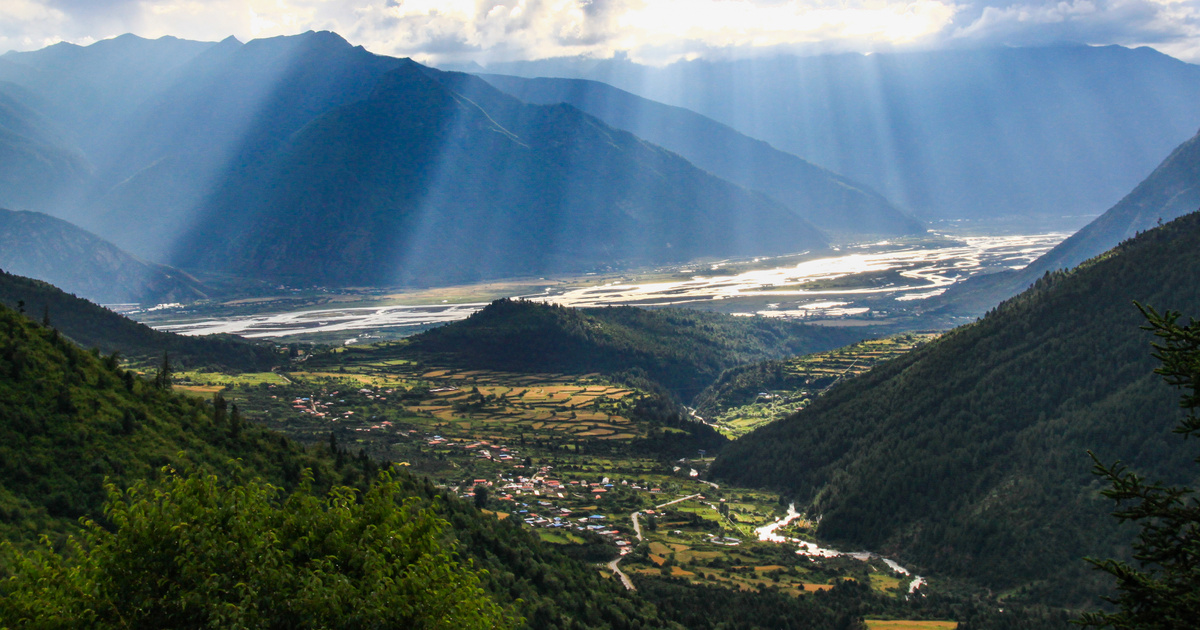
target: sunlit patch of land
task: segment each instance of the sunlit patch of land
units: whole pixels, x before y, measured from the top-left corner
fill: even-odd
[[[958,623],[954,621],[916,620],[890,620],[866,619],[865,622],[869,630],[954,630],[958,627]]]
[[[783,536],[815,540],[813,519],[786,515],[779,495],[767,491],[717,486],[703,479],[713,456],[695,451],[680,460],[645,449],[646,440],[665,428],[639,416],[634,408],[650,394],[593,373],[581,375],[507,372],[397,359],[372,347],[354,347],[293,364],[280,373],[232,375],[189,371],[176,374],[176,387],[203,389],[198,395],[221,395],[238,406],[245,419],[270,426],[306,443],[336,443],[342,451],[338,466],[359,465],[354,457],[393,461],[470,501],[477,485],[489,488],[488,513],[532,527],[545,542],[601,559],[621,558],[621,570],[630,575],[667,575],[695,583],[747,591],[770,589],[793,595],[831,589],[842,580],[855,580],[888,597],[905,598],[907,579],[880,560],[851,557],[809,557],[796,553],[795,545],[760,540],[756,530],[787,520],[774,528]],[[851,368],[832,358],[811,361],[811,373],[843,374]],[[872,346],[858,350],[862,357],[887,354],[891,349]],[[640,539],[633,527],[635,517],[642,527]]]

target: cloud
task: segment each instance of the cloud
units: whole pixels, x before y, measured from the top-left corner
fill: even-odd
[[[963,15],[970,20],[953,30],[951,37],[965,41],[1027,45],[1066,41],[1099,44],[1119,44],[1164,43],[1196,37],[1200,33],[1196,18],[1197,2],[1163,2],[1151,0],[1064,0],[1055,2],[976,5]]]
[[[1045,2],[1012,0],[0,0],[0,49],[34,49],[58,41],[88,42],[131,32],[147,37],[170,36],[216,41],[232,34],[243,40],[315,30],[333,30],[377,53],[412,57],[429,62],[495,61],[577,55],[608,57],[622,50],[633,60],[656,63],[701,56],[738,56],[783,52],[869,51],[1005,44],[1028,45],[1065,41],[1099,44],[1151,45],[1186,59],[1197,59],[1200,52],[1200,0],[1066,0]]]

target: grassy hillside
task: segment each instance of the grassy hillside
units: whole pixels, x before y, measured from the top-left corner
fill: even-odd
[[[499,300],[465,320],[414,336],[406,345],[398,346],[396,352],[417,355],[437,355],[440,361],[450,364],[523,372],[612,373],[636,370],[670,390],[683,401],[688,401],[726,369],[744,363],[829,349],[859,340],[859,331],[819,327],[766,318],[744,318],[678,309],[647,310],[628,306],[582,310],[525,301]]]
[[[805,410],[733,443],[714,465],[712,473],[725,480],[780,488],[811,504],[811,513],[822,515],[819,532],[832,539],[898,554],[904,560],[936,571],[973,578],[990,587],[1062,603],[1091,601],[1106,587],[1082,562],[1083,555],[1111,556],[1128,547],[1132,535],[1109,518],[1085,450],[1092,449],[1104,460],[1120,458],[1150,478],[1192,482],[1194,449],[1169,432],[1178,418],[1177,393],[1154,376],[1149,336],[1132,301],[1200,314],[1200,215],[1192,214],[1138,237],[1068,273],[1051,274],[980,321],[833,389]]]
[[[16,275],[0,270],[0,303],[14,309],[20,309],[40,321],[47,318],[52,326],[64,335],[85,348],[97,348],[107,354],[116,351],[129,358],[153,358],[159,361],[165,351],[171,355],[173,363],[179,366],[218,366],[246,370],[266,370],[280,359],[271,347],[254,344],[230,335],[190,337],[157,331],[88,301],[65,292],[47,283]]]

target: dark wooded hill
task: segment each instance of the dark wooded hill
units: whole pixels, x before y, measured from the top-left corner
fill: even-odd
[[[807,409],[731,444],[713,465],[713,475],[732,482],[777,487],[810,504],[811,513],[821,515],[820,534],[841,543],[891,553],[922,568],[972,578],[989,587],[1065,605],[1092,601],[1106,587],[1081,559],[1086,555],[1110,557],[1130,547],[1131,532],[1116,525],[1091,469],[1088,448],[1107,462],[1119,458],[1152,479],[1194,482],[1194,447],[1170,433],[1179,416],[1178,394],[1151,372],[1157,366],[1134,302],[1200,315],[1200,214],[1191,214],[1137,237],[1074,270],[1051,274],[979,321],[832,389]]]
[[[576,309],[533,302],[504,299],[495,302],[465,320],[423,332],[396,346],[396,353],[414,356],[433,355],[442,363],[521,372],[614,373],[635,371],[666,388],[686,403],[727,368],[755,361],[835,348],[861,339],[861,331],[808,325],[770,318],[746,318],[682,309],[643,309],[632,307]]]
[[[161,360],[164,353],[169,353],[172,362],[179,366],[198,366],[221,367],[250,371],[268,369],[284,360],[271,346],[253,343],[232,335],[186,336],[155,330],[103,307],[63,291],[48,283],[0,271],[0,303],[14,309],[21,308],[30,316],[41,321],[46,318],[53,328],[85,348],[96,348],[105,353],[119,352],[127,358]]]

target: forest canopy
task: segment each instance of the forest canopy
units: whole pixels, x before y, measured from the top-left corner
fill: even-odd
[[[81,535],[70,539],[63,554],[48,546],[24,552],[5,542],[3,566],[12,567],[0,584],[0,626],[52,628],[364,628],[461,629],[514,627],[515,613],[495,603],[480,586],[480,578],[470,566],[456,562],[442,540],[446,523],[401,490],[400,483],[384,472],[365,494],[348,487],[335,487],[323,498],[311,492],[311,477],[290,495],[261,480],[223,480],[212,474],[178,474],[167,468],[161,482],[140,481],[124,492],[109,484],[104,523],[88,520]]]

